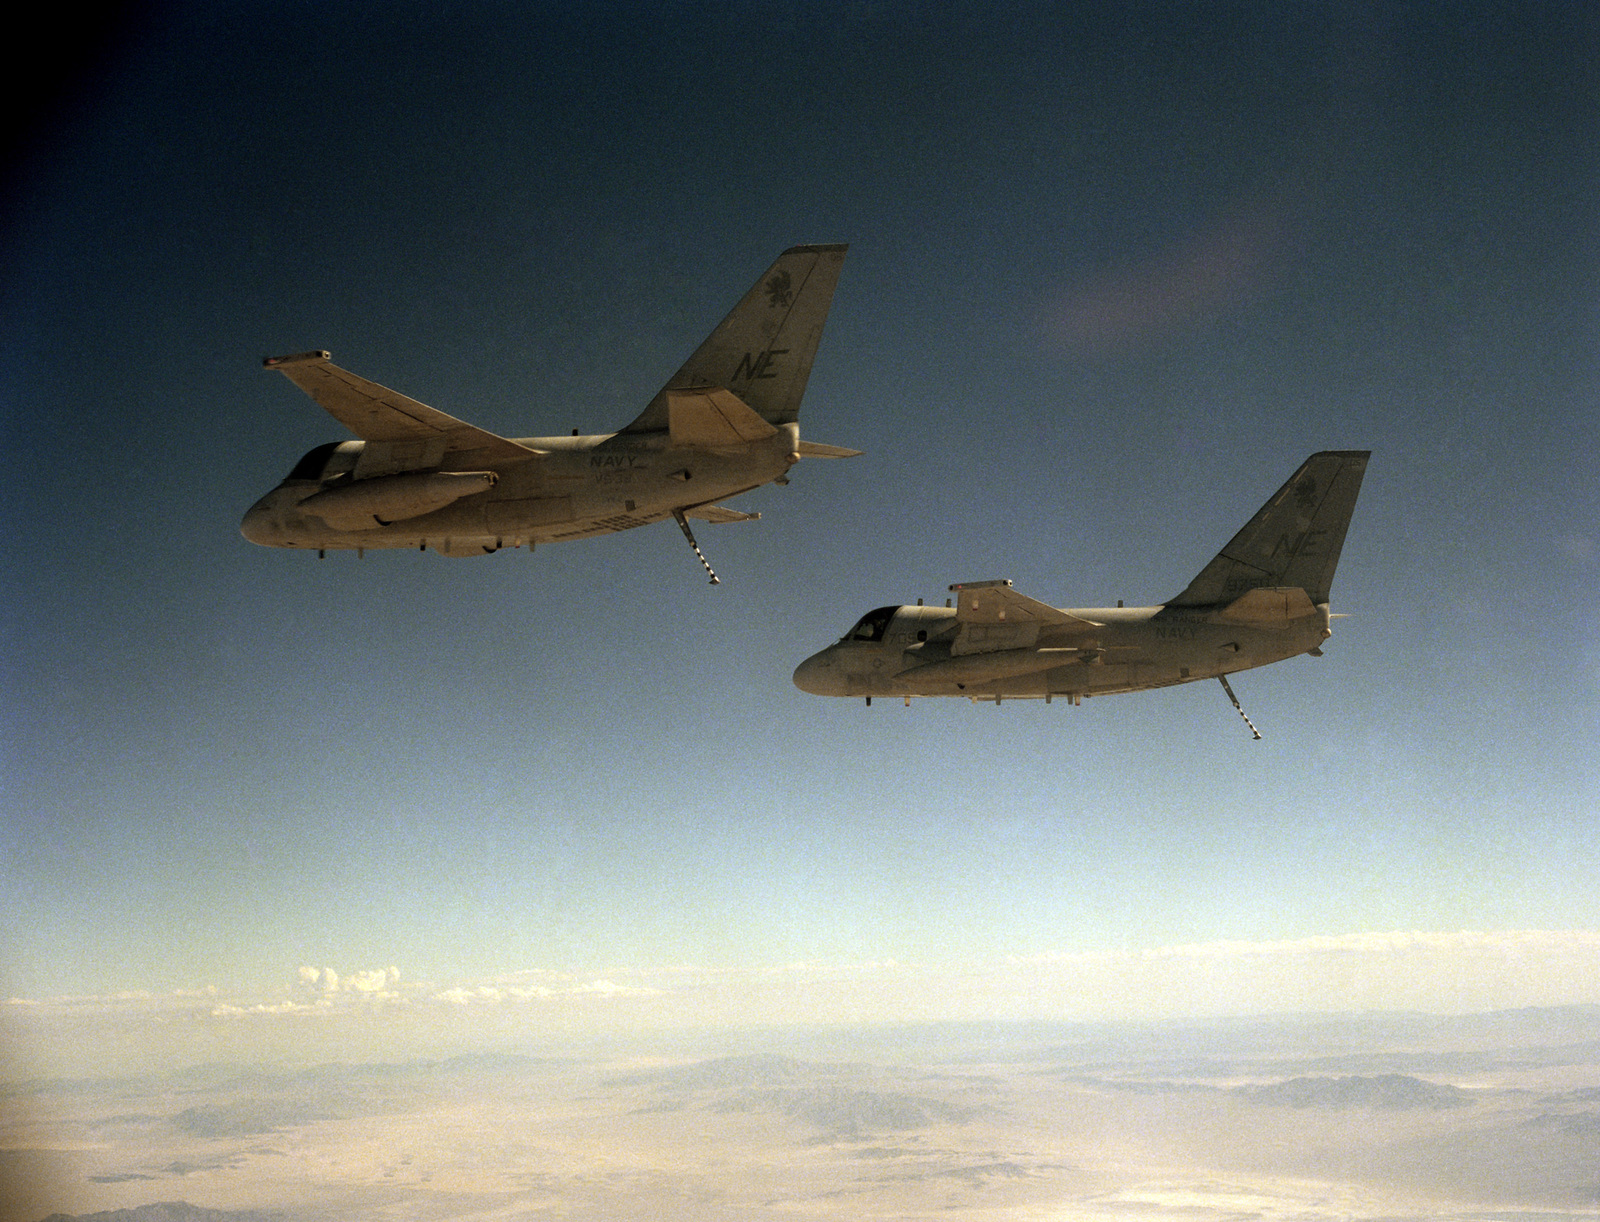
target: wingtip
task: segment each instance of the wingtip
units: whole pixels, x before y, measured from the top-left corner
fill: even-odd
[[[268,369],[279,368],[290,365],[320,361],[328,361],[331,357],[331,353],[326,350],[313,350],[311,351],[281,356],[270,356],[263,359],[263,367]]]

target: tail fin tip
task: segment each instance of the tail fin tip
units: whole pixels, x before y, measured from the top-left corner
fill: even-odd
[[[1326,602],[1371,450],[1320,451],[1310,456],[1169,606],[1214,606],[1230,603],[1254,589],[1299,587],[1314,605]]]
[[[782,252],[634,421],[623,432],[664,431],[668,426],[668,398],[671,393],[712,388],[732,391],[768,424],[776,426],[797,421],[799,406],[822,335],[848,244],[797,245]]]

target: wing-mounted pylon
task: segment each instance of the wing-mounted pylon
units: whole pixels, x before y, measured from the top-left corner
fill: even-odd
[[[327,350],[267,358],[263,367],[280,372],[365,443],[354,474],[357,480],[441,466],[449,456],[450,467],[485,466],[526,459],[539,452],[467,423],[332,364]]]

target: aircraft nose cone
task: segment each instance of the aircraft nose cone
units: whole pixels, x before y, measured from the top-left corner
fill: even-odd
[[[264,500],[257,503],[248,510],[241,521],[240,532],[245,539],[258,545],[271,546],[276,542],[276,531],[269,508]]]
[[[799,689],[810,694],[825,695],[837,695],[840,679],[837,669],[825,651],[803,661],[793,672],[793,683]]]

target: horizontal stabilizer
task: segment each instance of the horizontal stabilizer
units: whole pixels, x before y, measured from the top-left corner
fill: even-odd
[[[666,392],[670,440],[676,446],[711,449],[738,446],[762,440],[775,434],[775,427],[763,419],[731,391],[715,387],[695,390],[674,390]]]
[[[1298,587],[1288,588],[1262,587],[1251,590],[1230,604],[1214,617],[1216,622],[1255,625],[1267,625],[1286,622],[1317,613],[1306,591]]]
[[[358,437],[370,442],[395,443],[398,449],[427,456],[424,461],[436,464],[446,452],[472,451],[486,463],[527,458],[537,452],[457,419],[332,364],[327,351],[319,350],[289,356],[266,358],[263,367],[279,371]],[[362,476],[406,469],[405,463],[383,463],[381,469],[358,472]]]
[[[716,524],[721,524],[759,520],[760,516],[759,512],[741,512],[719,505],[712,504],[683,509],[684,516]]]
[[[802,440],[798,446],[798,453],[803,458],[823,458],[834,459],[861,456],[863,452],[858,450]]]

